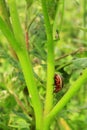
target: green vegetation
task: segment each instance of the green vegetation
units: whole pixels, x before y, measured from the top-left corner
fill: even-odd
[[[87,48],[86,50],[87,42],[87,4],[86,0],[80,1],[76,0],[72,1],[67,0],[66,2],[63,0],[23,0],[19,2],[18,0],[0,0],[0,130],[80,130],[87,130],[86,120],[87,114],[87,98],[86,94],[87,88]],[[53,78],[56,73],[60,77]],[[56,93],[55,94],[54,89],[56,89]]]

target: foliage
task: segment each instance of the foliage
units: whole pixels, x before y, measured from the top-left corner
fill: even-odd
[[[86,37],[87,29],[86,21],[87,7],[84,5],[87,5],[86,0],[81,1],[73,0],[75,1],[53,0],[22,0],[21,2],[13,0],[1,0],[0,3],[0,100],[0,129],[3,130],[43,130],[69,130],[77,130],[82,129],[86,130],[87,106],[87,98],[86,93],[87,87],[86,83],[87,75],[87,48],[86,50],[87,42],[87,35]],[[63,80],[63,89],[57,93],[53,93],[54,87],[54,73],[62,75]]]

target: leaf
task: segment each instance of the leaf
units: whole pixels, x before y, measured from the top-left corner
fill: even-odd
[[[29,122],[28,124],[27,121],[24,119],[20,117],[15,115],[11,115],[10,122],[8,126],[15,128],[17,128],[21,129],[26,128],[26,130],[30,130],[29,126]]]
[[[35,56],[39,58],[40,59],[42,59],[46,61],[46,53],[45,48],[46,38],[47,40],[46,35],[43,21],[43,17],[39,16],[37,16],[36,20],[33,22],[29,30],[30,32],[30,43],[33,45],[31,53]],[[39,18],[39,22],[38,20]]]
[[[77,28],[83,31],[87,32],[87,28],[81,27],[79,27]]]
[[[87,58],[77,58],[79,59],[72,60],[71,64],[65,67],[64,66],[64,70],[68,72],[69,74],[76,71],[77,70],[81,70],[86,68],[87,66]]]

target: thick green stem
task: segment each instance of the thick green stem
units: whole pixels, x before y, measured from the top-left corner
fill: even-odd
[[[22,52],[18,52],[18,55],[19,59],[23,72],[27,86],[30,96],[34,110],[36,119],[36,130],[41,130],[42,116],[42,107],[38,93],[37,88],[35,82],[34,75],[31,64],[30,59],[26,51],[20,51]],[[39,115],[38,113],[39,111]]]
[[[27,52],[25,48],[24,49],[20,47],[20,46],[16,40],[13,34],[10,30],[8,26],[4,23],[4,22],[0,17],[0,28],[3,33],[7,39],[14,49],[19,59],[23,72],[25,79],[28,89],[28,90],[30,94],[31,99],[35,114],[36,120],[36,129],[39,130],[41,129],[42,117],[42,108],[40,100],[38,93],[38,91],[36,87],[34,76],[31,63]],[[39,110],[39,115],[38,113]]]
[[[57,8],[55,17],[53,25],[53,37],[55,40],[55,36],[56,30],[62,31],[61,30],[63,22],[64,14],[64,2],[66,1],[62,0],[62,5],[61,9],[62,7],[61,12],[61,18],[59,19],[59,10],[61,3],[60,5],[60,1],[57,2]],[[58,20],[59,21],[61,22],[59,24]]]
[[[23,32],[20,22],[17,10],[17,8],[15,0],[8,0],[9,9],[10,11],[10,15],[12,23],[12,28],[16,39],[20,44],[21,47],[25,47],[26,46]]]
[[[51,120],[48,118],[44,117],[43,124],[43,129],[41,130],[49,130],[50,128],[50,124]]]
[[[21,47],[15,38],[15,37],[12,31],[11,30],[3,20],[0,16],[0,28],[5,37],[6,37],[8,41],[11,45],[15,51],[20,51],[21,49]]]
[[[43,13],[44,15],[45,25],[47,37],[47,52],[48,50],[47,55],[47,87],[46,94],[45,109],[45,114],[46,114],[51,110],[53,102],[53,84],[54,80],[53,82],[54,76],[54,49],[53,40],[52,31],[48,15],[46,4],[46,0],[41,0],[42,4]]]
[[[3,33],[6,37],[8,41],[9,41],[16,53],[19,59],[22,69],[25,79],[26,83],[29,93],[32,103],[35,114],[36,122],[36,130],[41,130],[42,116],[42,107],[38,92],[37,87],[35,83],[35,81],[32,67],[31,62],[26,49],[25,46],[25,42],[23,33],[19,20],[18,16],[17,11],[15,0],[8,0],[9,5],[10,9],[11,18],[12,22],[12,26],[13,32],[10,29],[5,23],[2,19],[1,17],[0,20],[0,28]],[[14,32],[14,34],[12,33]],[[38,113],[39,111],[39,115]]]

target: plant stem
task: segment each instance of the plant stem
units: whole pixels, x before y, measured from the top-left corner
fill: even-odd
[[[64,2],[66,1],[62,0],[62,6],[61,15],[60,24],[58,21],[59,17],[59,12],[60,4],[60,0],[59,2],[58,0],[56,13],[53,25],[53,37],[55,40],[55,36],[56,30],[61,31],[62,26],[63,22],[64,14]],[[59,23],[59,25],[57,24]]]
[[[34,75],[32,68],[32,66],[30,60],[30,59],[27,52],[24,50],[20,51],[22,52],[18,52],[18,56],[22,69],[25,79],[29,93],[31,99],[35,114],[36,120],[36,130],[40,130],[41,129],[42,117],[42,107],[39,96],[35,82]],[[39,111],[39,115],[38,113]]]
[[[12,25],[14,32],[15,35],[18,42],[20,41],[20,46],[21,46],[24,45],[22,49],[20,50],[22,51],[18,51],[17,54],[19,58],[19,60],[21,64],[21,65],[24,75],[28,89],[28,90],[30,94],[31,98],[35,113],[37,119],[35,120],[38,122],[42,121],[41,120],[42,112],[41,108],[42,109],[40,100],[36,86],[35,82],[34,75],[32,67],[29,56],[28,57],[27,51],[25,46],[26,44],[24,38],[23,32],[21,27],[18,14],[16,5],[15,0],[8,0],[9,6],[10,8],[10,12],[12,21]],[[40,113],[38,116],[38,110],[39,112]],[[38,125],[40,124],[39,122]],[[37,108],[38,105],[38,109]],[[39,117],[40,114],[40,118]],[[22,42],[22,45],[21,44]]]
[[[47,52],[48,50],[47,55],[47,86],[46,93],[45,108],[45,112],[44,113],[46,114],[51,110],[53,102],[53,89],[54,75],[54,48],[53,41],[52,30],[48,14],[46,4],[46,0],[41,0],[42,4],[42,6],[44,17],[46,31],[47,37]]]
[[[87,49],[83,47],[81,47],[76,50],[70,53],[66,54],[63,55],[56,59],[54,60],[57,62],[62,59],[70,55],[72,55],[72,56],[78,53],[80,53],[86,51]]]
[[[11,30],[3,20],[0,16],[0,28],[2,32],[7,39],[8,41],[11,45],[15,51],[20,51],[21,49],[20,45],[19,44],[15,38],[13,32]]]
[[[42,108],[40,100],[38,93],[38,90],[37,90],[34,78],[34,76],[30,60],[27,52],[25,48],[21,48],[17,41],[16,40],[13,34],[8,27],[0,17],[0,28],[3,33],[9,42],[12,46],[16,53],[19,59],[22,69],[24,75],[28,90],[30,94],[31,99],[35,114],[36,120],[36,128],[39,130],[41,129],[41,125],[40,127],[42,120]],[[39,115],[38,113],[39,110]]]
[[[19,21],[19,17],[18,17],[16,5],[15,0],[9,0],[8,2],[9,4],[11,17],[12,23],[12,29],[13,27],[14,34],[12,33],[10,29],[0,17],[0,28],[2,32],[3,32],[7,39],[10,43],[15,51],[19,59],[22,69],[25,79],[26,83],[29,93],[32,103],[33,108],[35,113],[36,123],[36,128],[37,130],[41,130],[42,116],[42,107],[38,92],[37,87],[35,83],[34,75],[30,59],[27,52],[25,44],[25,41],[23,37],[24,37],[22,29]],[[39,115],[38,113],[39,111]]]
[[[17,8],[15,0],[8,0],[8,3],[10,11],[10,16],[11,18],[13,31],[16,39],[20,44],[21,47],[26,47],[26,45],[24,37],[22,28],[20,22],[17,10]]]

